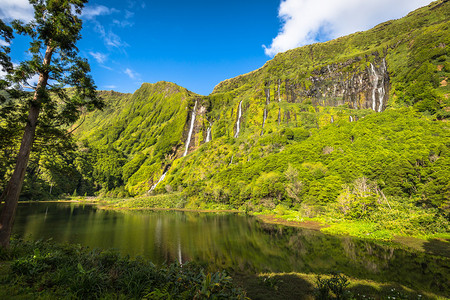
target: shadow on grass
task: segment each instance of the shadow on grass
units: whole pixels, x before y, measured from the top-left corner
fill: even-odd
[[[445,257],[450,258],[450,239],[443,240],[437,239],[433,239],[425,242],[422,246],[426,253],[432,254],[433,255],[437,255]]]
[[[253,300],[271,300],[310,299],[314,299],[314,290],[316,286],[317,275],[313,274],[288,273],[270,274],[241,274],[237,273],[232,275],[234,282],[240,286],[247,292],[247,296]],[[380,283],[370,281],[354,279],[350,279],[350,286],[346,288],[353,295],[352,299],[359,299],[363,300],[374,299],[437,299],[443,296],[425,292],[415,291],[407,288],[398,284]],[[330,299],[336,299],[332,294]]]

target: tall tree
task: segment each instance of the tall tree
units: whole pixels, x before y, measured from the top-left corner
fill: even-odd
[[[80,31],[83,23],[79,17],[87,0],[28,0],[34,9],[34,19],[26,24],[16,20],[12,22],[12,26],[17,33],[29,36],[31,39],[29,51],[32,57],[15,68],[9,70],[7,77],[11,90],[26,89],[32,90],[29,97],[21,97],[28,109],[28,115],[14,171],[2,195],[2,203],[0,217],[0,247],[8,247],[16,209],[37,127],[55,128],[67,126],[76,121],[83,109],[90,110],[103,107],[103,102],[97,97],[93,80],[89,74],[90,68],[87,60],[79,57],[76,42],[81,38]],[[39,75],[36,85],[32,86],[29,82],[34,75]]]

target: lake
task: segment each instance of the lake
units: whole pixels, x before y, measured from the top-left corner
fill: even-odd
[[[423,252],[409,251],[393,245],[373,242],[354,238],[330,236],[313,230],[266,224],[251,216],[226,213],[209,213],[166,211],[108,211],[98,209],[94,206],[65,203],[21,203],[18,208],[13,234],[29,239],[52,239],[59,242],[77,243],[94,248],[117,248],[120,252],[134,256],[143,256],[158,264],[165,262],[180,262],[193,261],[205,264],[211,269],[228,269],[241,272],[281,272],[326,273],[338,270],[349,276],[364,279],[369,279],[381,282],[396,282],[417,290],[431,291],[444,295],[449,295],[450,258]]]

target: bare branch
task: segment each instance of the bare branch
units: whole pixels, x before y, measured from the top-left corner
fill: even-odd
[[[24,81],[25,83],[26,84],[19,82],[21,83],[19,83],[22,88],[30,89],[35,90],[36,90],[36,86],[33,86],[28,83],[29,82]]]

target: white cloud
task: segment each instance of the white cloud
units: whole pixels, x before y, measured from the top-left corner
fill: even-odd
[[[128,7],[130,8],[134,8],[136,6],[140,6],[143,10],[146,6],[146,5],[145,1],[140,1],[128,0],[127,3],[128,3]]]
[[[7,72],[2,69],[4,68],[0,66],[0,79],[3,79],[7,74]]]
[[[113,85],[107,85],[105,86],[104,87],[104,88],[113,90],[117,88],[117,86]]]
[[[139,74],[135,72],[128,68],[123,72],[127,75],[132,79],[136,79],[139,75]]]
[[[96,21],[94,21],[95,25],[94,30],[99,33],[104,42],[106,46],[110,47],[119,48],[123,48],[128,46],[128,44],[121,39],[118,35],[114,33],[110,30],[107,33],[103,25]]]
[[[114,69],[108,66],[104,65],[100,65],[100,67],[101,67],[108,70],[113,71]]]
[[[108,15],[119,12],[120,11],[114,8],[109,8],[105,6],[101,5],[97,5],[95,6],[87,6],[83,9],[81,17],[87,20],[92,20],[96,18],[97,16]]]
[[[36,87],[39,79],[39,74],[37,73],[25,81],[21,83],[24,85],[23,89],[29,91],[33,90],[34,89],[30,89],[28,86],[32,87]],[[7,74],[7,72],[2,69],[4,68],[0,67],[0,79],[4,79]],[[13,62],[13,68],[15,68],[19,67],[19,63]]]
[[[128,19],[132,19],[134,17],[135,13],[127,10],[125,10],[124,20],[120,20],[116,19],[113,20],[113,24],[123,28],[128,27],[132,27],[134,24],[134,22],[133,22]]]
[[[28,0],[1,0],[0,9],[0,18],[6,21],[10,21],[16,19],[18,19],[27,22],[31,20],[34,16],[33,7],[29,4]]]
[[[32,76],[27,82],[33,86],[37,86],[38,80],[39,82],[39,74],[36,74]]]
[[[103,64],[107,59],[107,55],[99,52],[91,52],[93,51],[89,52],[89,53],[98,63]]]
[[[125,10],[125,18],[128,19],[134,17],[135,13],[127,10]]]
[[[0,47],[6,46],[10,46],[10,44],[4,40],[2,39],[0,39]]]
[[[282,0],[279,9],[278,15],[282,23],[282,27],[279,33],[272,41],[271,45],[267,47],[263,45],[266,55],[273,56],[277,53],[308,44],[328,40],[359,31],[366,30],[380,23],[391,19],[403,17],[410,11],[425,5],[429,4],[432,0],[381,0],[375,1],[357,0]]]
[[[109,31],[107,35],[104,36],[104,40],[107,46],[115,47],[116,48],[120,48],[127,47],[128,45],[126,42],[122,41],[120,37],[111,31]]]
[[[113,22],[113,24],[123,28],[128,27],[132,27],[134,24],[134,22],[131,22],[127,20],[124,20],[120,21],[116,19],[114,19]]]

